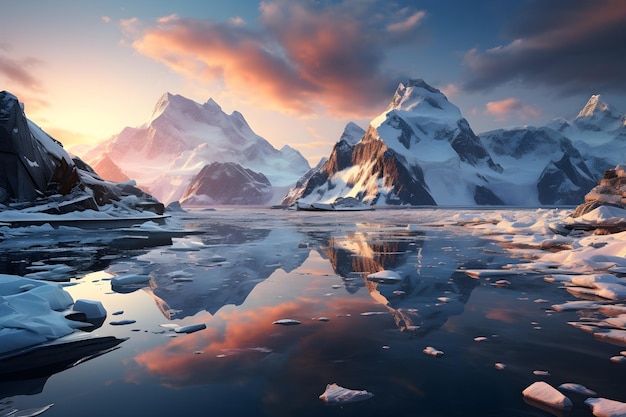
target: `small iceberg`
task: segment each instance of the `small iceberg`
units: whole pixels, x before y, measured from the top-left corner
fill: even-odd
[[[567,409],[573,406],[570,399],[549,384],[543,381],[539,381],[532,384],[522,391],[523,396],[526,398],[559,410]]]
[[[435,357],[442,357],[444,354],[444,352],[436,349],[435,348],[431,346],[427,346],[427,347],[423,349],[423,352],[428,355]]]
[[[326,385],[325,392],[318,397],[326,403],[333,405],[341,405],[366,400],[374,396],[373,394],[365,390],[354,390],[342,387],[335,383]]]
[[[597,417],[619,417],[626,416],[626,403],[621,402],[599,397],[601,398],[589,398],[585,400],[585,404],[591,407],[592,413]]]
[[[301,324],[301,322],[297,320],[291,319],[281,319],[273,322],[273,324],[288,326],[293,325],[297,325]]]
[[[583,385],[575,383],[562,383],[558,388],[559,390],[563,390],[578,393],[584,395],[588,395],[592,396],[596,395],[596,392],[590,389],[589,389]]]
[[[186,325],[188,326],[182,326],[174,328],[175,333],[183,333],[187,334],[199,331],[200,330],[206,329],[206,324],[202,323],[198,323],[200,324]]]
[[[111,278],[111,284],[115,286],[128,285],[142,284],[149,281],[151,277],[147,275],[128,274],[130,275],[124,275]]]

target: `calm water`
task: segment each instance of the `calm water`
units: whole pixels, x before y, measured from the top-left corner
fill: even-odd
[[[28,267],[61,264],[70,266],[68,291],[75,297],[101,300],[109,313],[104,324],[89,334],[100,343],[85,347],[78,357],[69,356],[65,362],[29,373],[5,376],[0,381],[0,414],[53,404],[44,416],[345,416],[535,416],[552,415],[526,403],[520,392],[534,381],[545,380],[555,387],[566,382],[577,382],[597,391],[600,396],[624,401],[625,366],[608,360],[623,348],[597,341],[566,323],[580,318],[576,312],[553,313],[548,306],[574,299],[566,291],[536,275],[507,277],[512,285],[498,288],[487,279],[472,279],[458,269],[496,267],[518,261],[484,237],[472,235],[468,228],[446,225],[454,210],[383,210],[354,213],[311,213],[258,209],[227,209],[176,215],[169,227],[189,234],[147,233],[148,238],[139,230],[96,231],[58,230],[24,235],[0,246],[3,272],[23,275],[34,270]],[[348,388],[369,390],[375,397],[359,403],[329,407],[317,397],[333,382]],[[113,288],[109,277],[129,273],[145,274],[152,277],[147,285]],[[365,275],[385,269],[397,271],[403,279],[397,284],[369,282]],[[592,416],[581,395],[568,394],[575,404],[567,416]],[[206,324],[206,329],[190,334],[177,334],[163,324]],[[428,345],[446,353],[437,359],[421,352]],[[272,322],[286,318],[298,320],[301,325],[281,326]],[[131,325],[111,325],[119,320],[135,320]],[[547,370],[551,376],[535,376],[534,370]],[[507,364],[504,370],[495,369],[496,362]]]

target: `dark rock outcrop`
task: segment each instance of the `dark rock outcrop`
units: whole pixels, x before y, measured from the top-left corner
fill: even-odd
[[[16,97],[3,90],[0,94],[0,210],[19,210],[28,209],[28,212],[40,212],[54,214],[61,214],[73,211],[97,210],[106,205],[112,204],[131,215],[133,211],[147,210],[162,215],[165,209],[162,204],[130,183],[116,183],[104,180],[88,165],[78,158],[72,159],[59,142],[50,136],[35,124],[26,118],[23,108]]]
[[[273,193],[271,183],[264,175],[245,168],[235,163],[221,163],[215,162],[203,167],[201,171],[193,178],[186,190],[181,201],[181,205],[265,205],[271,200]]]

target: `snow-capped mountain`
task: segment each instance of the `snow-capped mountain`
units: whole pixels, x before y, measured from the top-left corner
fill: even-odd
[[[278,150],[252,130],[241,113],[236,111],[229,115],[212,99],[201,105],[180,95],[166,93],[158,101],[151,116],[144,124],[135,128],[127,127],[116,136],[94,148],[86,155],[86,159],[91,160],[106,154],[120,167],[123,173],[151,191],[156,196],[166,203],[180,199],[194,176],[206,165],[212,162],[233,162],[253,171],[261,173],[267,177],[273,186],[282,187],[293,185],[301,175],[309,169],[308,162],[298,151],[288,146]]]
[[[547,125],[568,137],[580,151],[592,169],[598,173],[599,179],[604,171],[624,162],[626,158],[626,115],[618,113],[614,108],[602,100],[601,94],[591,96],[587,103],[574,119],[568,120],[561,118],[555,119]]]
[[[291,203],[301,198],[306,201],[332,202],[339,197],[353,197],[372,205],[408,204],[413,205],[454,205],[503,204],[502,200],[491,189],[490,178],[502,173],[502,167],[495,163],[458,108],[448,101],[444,94],[420,80],[410,80],[407,85],[400,84],[388,108],[379,116],[374,119],[361,139],[355,143],[355,128],[349,125],[341,138],[334,147],[328,160],[315,174],[311,175],[299,192],[291,191],[283,203]]]
[[[3,90],[0,94],[0,142],[1,146],[0,159],[0,211],[11,212],[62,214],[75,211],[93,210],[98,211],[102,210],[118,217],[136,215],[145,210],[161,215],[164,210],[163,204],[134,186],[132,182],[116,183],[104,180],[88,165],[78,158],[72,159],[60,143],[27,118],[22,105],[15,96]]]
[[[626,117],[601,100],[600,95],[593,95],[574,120],[557,119],[542,127],[525,126],[496,130],[475,135],[457,107],[448,101],[442,93],[420,80],[412,80],[406,85],[400,85],[387,109],[372,121],[367,131],[356,141],[362,131],[348,126],[323,165],[310,171],[284,198],[283,204],[291,204],[300,199],[304,202],[331,202],[340,197],[353,197],[372,205],[406,204],[411,205],[484,205],[500,204],[524,206],[578,204],[606,170],[626,160]]]

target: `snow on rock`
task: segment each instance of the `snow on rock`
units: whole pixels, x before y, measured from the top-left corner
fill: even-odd
[[[365,390],[356,390],[345,388],[334,383],[327,385],[325,391],[318,397],[327,404],[336,405],[342,405],[355,402],[366,400],[373,397],[373,394]]]
[[[402,279],[400,275],[394,271],[388,270],[384,270],[368,275],[367,278],[370,281],[381,283],[394,283],[398,282]]]
[[[585,404],[589,406],[596,417],[622,417],[626,416],[626,403],[614,400],[599,397],[597,398],[589,398],[585,400]]]
[[[543,381],[537,381],[532,384],[522,391],[523,396],[527,398],[541,403],[557,409],[566,409],[572,407],[572,403],[571,400],[549,384]]]

